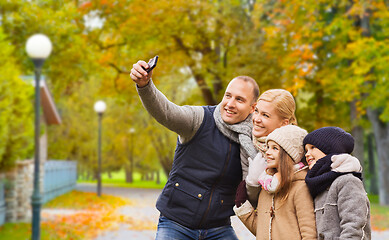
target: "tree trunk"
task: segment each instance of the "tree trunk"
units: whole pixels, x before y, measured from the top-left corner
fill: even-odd
[[[172,162],[173,162],[171,157],[169,156],[160,156],[159,158],[163,169],[166,176],[169,176],[170,171],[172,167]]]
[[[161,183],[160,178],[160,170],[159,170],[157,171],[156,172],[156,183],[159,184]]]
[[[379,162],[379,201],[381,205],[389,205],[389,173],[388,175],[389,167],[389,125],[380,121],[379,116],[379,111],[368,108],[367,113],[369,119],[372,124],[374,131],[375,140],[376,144]]]
[[[159,161],[166,175],[167,176],[168,176],[172,167],[173,162],[173,158],[174,152],[167,142],[169,141],[169,135],[165,134],[158,136],[154,136],[152,133],[152,139],[153,145],[157,153]]]
[[[356,102],[354,101],[350,103],[350,115],[352,123],[353,128],[352,126],[351,133],[355,140],[355,144],[353,154],[355,157],[359,159],[361,166],[365,166],[364,153],[364,131],[362,127],[357,123],[358,119],[357,113]],[[365,175],[364,171],[363,173],[362,172],[363,176]]]
[[[378,189],[377,180],[377,173],[375,164],[374,147],[373,143],[374,139],[374,135],[370,134],[368,136],[368,154],[369,166],[370,184],[370,193],[373,194],[377,195],[379,193]]]
[[[126,167],[125,170],[126,183],[132,183],[133,181],[133,176],[131,167]]]
[[[125,168],[126,182],[128,183],[132,183],[133,181],[134,163],[134,138],[134,133],[131,133],[130,140],[130,149],[128,149],[129,155],[128,159],[129,161],[129,166],[128,164]]]
[[[208,105],[216,105],[217,103],[213,94],[210,88],[206,83],[203,74],[195,73],[193,74],[196,82],[201,91],[203,98],[207,106]]]

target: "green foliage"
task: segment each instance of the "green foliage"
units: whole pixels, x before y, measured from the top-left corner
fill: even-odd
[[[33,144],[33,86],[29,83],[25,82],[20,79],[20,71],[12,55],[13,48],[6,39],[6,35],[2,32],[0,27],[0,115],[0,171],[3,171],[10,167],[12,167],[14,162],[19,159],[24,159],[32,156]]]

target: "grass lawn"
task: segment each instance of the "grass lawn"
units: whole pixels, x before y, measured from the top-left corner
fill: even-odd
[[[105,186],[123,187],[134,188],[143,188],[162,189],[166,183],[167,182],[167,178],[163,171],[160,171],[160,183],[158,184],[157,185],[156,180],[144,181],[141,180],[141,174],[136,172],[133,175],[133,182],[131,183],[126,183],[125,180],[125,173],[122,169],[121,171],[111,173],[111,177],[109,177],[107,173],[103,173],[102,176],[102,185]],[[86,180],[79,178],[77,182],[80,183],[97,183],[97,181],[95,180]]]
[[[0,239],[3,240],[11,240],[9,239],[18,240],[27,240],[31,239],[31,224],[29,223],[7,223],[0,227]],[[55,235],[50,236],[46,230],[42,228],[41,233],[41,239],[55,239]]]

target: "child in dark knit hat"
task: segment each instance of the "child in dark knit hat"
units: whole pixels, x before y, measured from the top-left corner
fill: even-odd
[[[361,170],[353,172],[338,171],[334,170],[331,157],[338,154],[351,154],[354,147],[354,139],[352,135],[337,127],[323,127],[308,134],[304,139],[303,144],[306,151],[305,157],[309,166],[309,170],[305,179],[306,183],[315,203],[315,214],[318,239],[371,239],[370,210],[370,204],[362,182]],[[340,164],[339,168],[343,168]]]

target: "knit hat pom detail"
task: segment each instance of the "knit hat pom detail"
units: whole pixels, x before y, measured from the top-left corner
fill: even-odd
[[[324,127],[313,131],[305,137],[303,143],[305,149],[305,144],[309,144],[313,145],[327,155],[330,154],[337,154],[346,153],[351,154],[354,148],[354,140],[353,136],[349,133],[338,127]]]
[[[283,148],[288,154],[296,164],[300,162],[304,155],[304,149],[302,145],[304,137],[307,135],[307,131],[295,125],[287,125],[276,129],[271,133],[267,136],[266,143],[271,140],[275,142]]]

